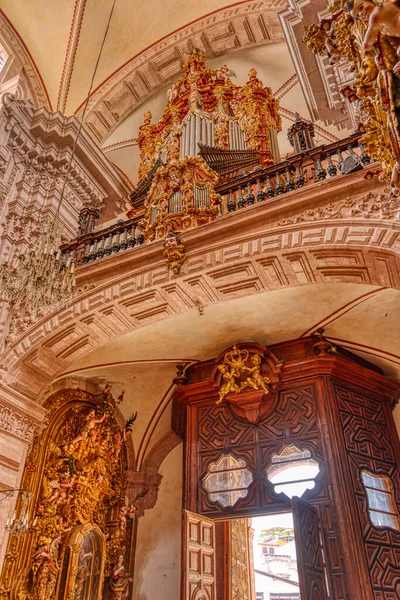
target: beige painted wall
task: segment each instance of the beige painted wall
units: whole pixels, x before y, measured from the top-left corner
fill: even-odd
[[[146,512],[145,516],[140,519],[138,525],[133,600],[151,600],[176,599],[180,598],[181,528],[183,444],[179,444],[164,460],[159,471],[163,478],[160,486],[157,503],[153,509]]]

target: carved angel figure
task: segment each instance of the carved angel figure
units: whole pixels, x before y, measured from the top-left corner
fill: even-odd
[[[84,440],[93,435],[96,425],[102,423],[107,415],[103,414],[99,419],[96,419],[96,413],[93,408],[88,414],[85,419],[85,423],[79,435],[70,442],[71,445]]]
[[[54,489],[52,496],[48,499],[48,503],[57,502],[57,504],[67,499],[67,490],[73,487],[75,477],[70,475],[69,472],[61,473],[60,481],[55,480],[51,481],[49,485]]]
[[[271,382],[269,378],[262,375],[261,370],[261,358],[258,354],[254,354],[251,358],[252,367],[245,367],[245,369],[249,375],[244,382],[241,383],[241,389],[248,387],[250,387],[257,390],[261,388],[266,393],[270,392],[267,384]]]
[[[399,0],[382,0],[375,2],[372,0],[350,0],[346,5],[347,9],[354,18],[359,19],[368,25],[363,44],[364,51],[368,51],[372,49],[374,45],[378,40],[380,34],[395,38],[400,38],[400,3]],[[396,75],[400,73],[400,61],[394,66],[393,71]],[[398,57],[400,52],[400,39],[397,44],[397,51]]]
[[[227,365],[223,364],[219,364],[218,368],[222,374],[222,378],[225,382],[220,388],[218,401],[215,403],[220,404],[224,398],[227,394],[232,392],[237,393],[240,391],[240,387],[237,382],[237,373],[234,369],[230,370]]]

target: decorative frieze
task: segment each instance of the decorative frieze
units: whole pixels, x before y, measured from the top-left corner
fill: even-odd
[[[301,223],[319,221],[329,219],[351,219],[355,217],[369,219],[389,219],[397,221],[400,219],[400,197],[392,197],[389,188],[385,188],[384,192],[374,191],[368,192],[363,196],[349,197],[342,201],[311,209],[304,211],[300,214],[290,218],[282,219],[278,224],[283,226]]]
[[[0,403],[0,428],[18,437],[31,443],[36,435],[40,434],[40,427],[30,419],[11,408]]]

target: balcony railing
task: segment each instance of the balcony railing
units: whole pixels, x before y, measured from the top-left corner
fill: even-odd
[[[329,145],[318,147],[291,157],[281,163],[240,175],[219,184],[216,190],[222,197],[219,216],[238,210],[256,203],[264,201],[325,180],[343,176],[362,169],[372,161],[360,143],[361,134],[354,135]],[[65,258],[72,257],[76,264],[86,264],[143,244],[145,240],[141,230],[138,225],[143,215],[139,214],[133,218],[125,221],[120,221],[108,228],[88,233],[62,246],[62,252]]]
[[[77,238],[69,243],[63,245],[61,248],[62,253],[66,258],[71,257],[77,265],[85,264],[126,250],[143,244],[145,239],[137,223],[142,219],[142,215],[138,215],[131,219],[124,221],[122,220],[107,228],[89,233]]]
[[[371,159],[365,152],[360,140],[362,134],[358,133],[343,140],[327,145],[317,147],[300,154],[290,157],[281,163],[238,176],[217,186],[216,190],[222,197],[222,202],[220,208],[220,215],[255,204],[322,181],[336,177],[346,175],[363,168],[371,163]]]

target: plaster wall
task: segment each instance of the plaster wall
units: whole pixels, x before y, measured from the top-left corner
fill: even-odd
[[[166,458],[159,469],[159,473],[163,476],[158,495],[158,499],[154,508],[146,513],[138,522],[133,600],[160,600],[164,598],[180,598],[181,528],[182,482],[183,444],[178,444]]]

